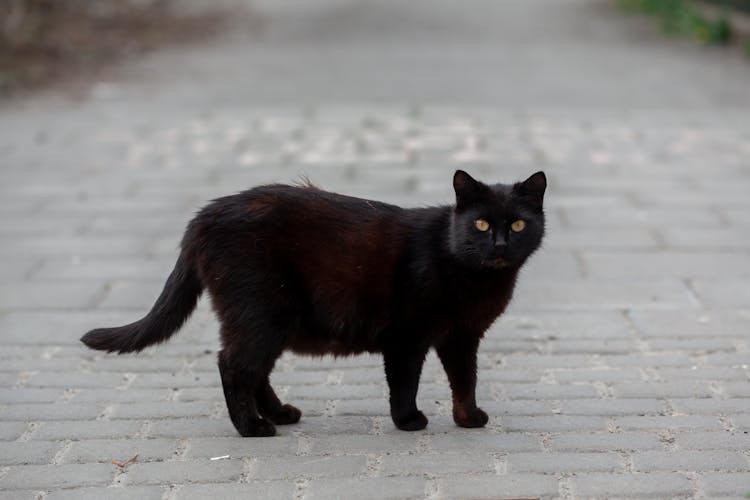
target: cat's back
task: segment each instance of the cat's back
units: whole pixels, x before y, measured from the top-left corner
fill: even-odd
[[[344,255],[357,260],[382,251],[389,255],[395,252],[408,229],[403,224],[404,209],[391,204],[328,192],[311,186],[295,186],[275,184],[256,187],[233,195],[216,199],[201,210],[190,224],[182,246],[200,250],[220,249],[226,251],[261,252],[281,256],[300,255],[303,251],[310,257],[322,251]]]
[[[404,210],[400,207],[378,201],[354,197],[323,190],[311,185],[301,186],[294,186],[278,184],[255,187],[239,194],[240,199],[246,203],[245,208],[255,216],[264,216],[273,215],[277,217],[294,218],[311,224],[317,219],[327,221],[334,219],[340,221],[366,221],[386,219],[392,218]]]

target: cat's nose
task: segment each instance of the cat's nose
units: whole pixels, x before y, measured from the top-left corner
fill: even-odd
[[[506,247],[506,242],[504,241],[495,241],[493,245],[493,247],[491,253],[493,257],[502,257],[505,251]]]

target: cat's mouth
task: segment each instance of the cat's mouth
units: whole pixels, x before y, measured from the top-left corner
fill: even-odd
[[[497,258],[485,260],[484,265],[496,269],[503,269],[509,265],[508,261],[501,257],[497,257]]]

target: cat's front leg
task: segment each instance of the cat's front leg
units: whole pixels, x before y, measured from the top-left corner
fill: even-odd
[[[487,424],[489,417],[476,403],[475,391],[477,378],[477,351],[479,344],[479,336],[473,336],[469,335],[463,336],[452,334],[444,343],[436,348],[437,353],[442,363],[448,377],[452,392],[454,422],[459,426],[468,428],[483,427]]]
[[[416,398],[419,381],[427,350],[421,348],[409,349],[402,346],[394,346],[383,351],[386,377],[390,392],[390,399],[391,415],[394,423],[399,430],[412,431],[424,429],[428,422],[424,414],[416,408]]]

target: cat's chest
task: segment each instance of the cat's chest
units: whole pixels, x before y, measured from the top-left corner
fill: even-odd
[[[496,281],[465,283],[457,283],[450,287],[445,287],[439,295],[431,298],[430,306],[424,309],[428,312],[427,322],[432,324],[436,330],[451,331],[465,331],[470,330],[481,334],[504,312],[511,299],[515,280],[510,279]]]

